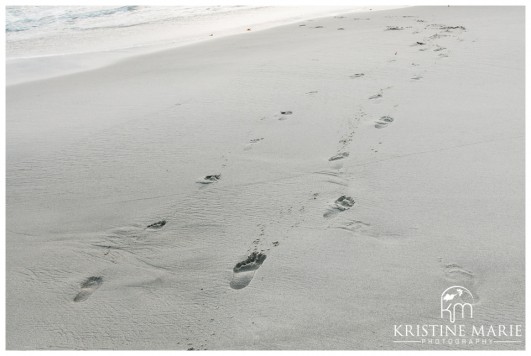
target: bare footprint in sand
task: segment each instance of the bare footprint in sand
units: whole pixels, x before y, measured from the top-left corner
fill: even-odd
[[[386,31],[397,31],[405,29],[403,28],[405,27],[393,26],[387,26],[385,30]]]
[[[375,128],[377,128],[379,129],[387,127],[388,125],[394,121],[394,120],[392,117],[388,116],[382,116],[380,119],[375,122]]]
[[[329,218],[339,213],[349,209],[354,206],[355,202],[354,199],[348,196],[343,195],[337,199],[336,199],[334,203],[329,206],[327,210],[323,215],[323,217],[328,218]]]
[[[197,183],[206,184],[210,184],[216,182],[221,179],[221,174],[217,174],[215,175],[208,175],[202,178],[200,178],[196,181]]]
[[[167,223],[166,220],[162,220],[155,223],[148,225],[147,228],[152,229],[159,229],[163,227]]]
[[[476,294],[475,290],[477,280],[475,274],[459,265],[454,263],[450,264],[446,264],[443,268],[446,280],[456,285],[462,286],[467,288],[471,291],[473,295],[475,300],[478,301],[480,297]]]
[[[328,161],[334,161],[343,159],[348,157],[349,156],[349,152],[341,152],[329,158]]]
[[[447,264],[444,269],[446,279],[453,282],[458,283],[467,284],[469,285],[474,283],[475,278],[474,273],[467,270],[457,264]]]
[[[280,112],[281,116],[277,119],[281,121],[288,119],[288,117],[286,117],[293,114],[293,112],[288,110],[289,111],[282,111]]]
[[[330,167],[333,169],[339,169],[343,168],[343,164],[344,162],[343,160],[349,156],[349,152],[342,152],[333,156],[328,159]]]
[[[370,96],[369,99],[370,100],[378,99],[383,97],[383,93],[381,91],[380,93]]]
[[[244,146],[244,150],[246,150],[247,151],[252,149],[253,145],[254,145],[264,140],[263,136],[262,138],[258,138],[252,139],[249,141],[249,143]]]
[[[82,302],[86,300],[100,287],[103,282],[103,278],[101,277],[94,277],[94,276],[86,279],[81,285],[81,291],[75,296],[74,301],[75,302]]]
[[[229,286],[233,289],[240,289],[244,288],[249,285],[254,276],[256,270],[262,265],[266,258],[266,255],[260,252],[254,251],[249,255],[247,259],[236,264],[233,270],[234,274]]]

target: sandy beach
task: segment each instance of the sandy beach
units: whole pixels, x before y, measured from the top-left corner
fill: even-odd
[[[6,209],[6,343],[8,349],[150,349],[204,350],[248,349],[284,350],[525,349],[525,336],[496,334],[482,337],[487,343],[428,343],[429,336],[397,336],[396,325],[447,325],[441,317],[442,291],[451,286],[463,286],[473,297],[473,317],[460,321],[465,325],[523,325],[525,321],[525,222],[524,7],[451,7],[414,7],[334,16],[234,35],[124,60],[100,69],[7,86]]]

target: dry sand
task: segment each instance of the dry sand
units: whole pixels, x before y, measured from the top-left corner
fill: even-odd
[[[478,346],[393,343],[393,324],[440,324],[439,294],[450,285],[466,286],[475,296],[474,324],[524,324],[524,8],[416,7],[320,19],[226,38],[126,60],[102,69],[7,87],[7,349],[498,349],[523,349],[524,343]]]

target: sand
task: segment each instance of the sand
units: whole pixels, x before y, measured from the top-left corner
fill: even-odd
[[[413,7],[379,12],[347,14],[237,35],[129,59],[100,69],[7,87],[7,349],[524,349],[524,341],[475,345],[403,343],[392,333],[395,324],[440,324],[440,292],[453,285],[466,287],[475,297],[473,324],[524,324],[524,8]]]

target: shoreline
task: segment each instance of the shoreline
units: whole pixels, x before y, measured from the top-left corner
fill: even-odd
[[[78,53],[36,55],[27,57],[6,58],[6,80],[7,86],[22,84],[34,81],[44,80],[62,76],[100,69],[138,56],[151,55],[156,55],[157,53],[207,42],[227,37],[248,34],[243,28],[238,32],[234,29],[227,29],[221,28],[221,32],[213,30],[216,36],[209,38],[204,32],[202,37],[191,35],[187,37],[178,38],[161,45],[147,44],[140,46],[109,49],[101,51],[90,51]],[[269,20],[269,22],[248,23],[252,28],[252,32],[258,32],[295,24],[306,21],[332,17],[343,14],[366,13],[373,13],[381,11],[388,11],[405,7],[384,7],[375,11],[370,11],[354,8],[350,11],[343,7],[333,11],[329,9],[321,15],[307,14],[296,17],[291,16],[280,20]]]

